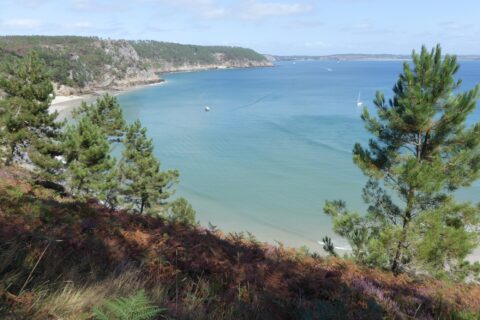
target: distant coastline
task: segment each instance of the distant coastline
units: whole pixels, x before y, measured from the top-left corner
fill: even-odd
[[[271,61],[340,61],[406,61],[411,60],[411,55],[395,54],[344,54],[322,55],[317,56],[299,55],[270,55],[266,54],[265,56]],[[480,55],[457,55],[458,59],[462,61],[476,61],[480,60]]]

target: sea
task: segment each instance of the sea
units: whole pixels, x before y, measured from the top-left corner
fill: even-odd
[[[161,75],[167,81],[162,85],[146,87],[122,94],[118,97],[127,121],[132,122],[138,118],[148,130],[148,134],[153,140],[156,154],[160,160],[162,170],[179,169],[181,182],[176,186],[176,197],[183,196],[191,202],[202,225],[212,224],[225,232],[249,232],[261,241],[296,247],[305,246],[314,251],[321,250],[320,240],[325,236],[333,238],[336,247],[348,249],[348,243],[334,234],[330,217],[323,213],[324,201],[339,199],[346,201],[348,208],[363,213],[366,208],[361,196],[366,178],[352,161],[352,149],[356,142],[366,145],[370,137],[360,117],[361,112],[357,106],[358,100],[373,111],[373,101],[376,91],[383,91],[388,99],[392,94],[392,88],[402,70],[402,61],[292,61],[275,63],[275,67],[203,71]],[[480,81],[480,61],[463,61],[457,77],[463,80],[460,91],[471,89]],[[457,192],[458,199],[480,202],[480,181],[472,186]],[[480,120],[480,107],[468,119],[469,124]]]

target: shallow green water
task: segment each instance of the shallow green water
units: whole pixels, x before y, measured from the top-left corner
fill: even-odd
[[[166,85],[149,87],[121,95],[119,99],[129,122],[139,117],[154,140],[157,154],[161,160],[163,169],[176,168],[180,170],[181,180],[177,194],[187,197],[198,212],[198,217],[203,224],[210,222],[226,231],[251,231],[261,240],[268,241],[278,240],[288,245],[318,247],[317,241],[326,235],[333,236],[330,219],[321,211],[325,199],[345,199],[351,208],[362,209],[361,190],[366,180],[352,162],[351,152],[354,142],[366,142],[368,138],[355,103],[360,92],[362,101],[370,105],[376,90],[382,90],[388,96],[401,68],[401,62],[300,62],[280,63],[274,68],[211,71],[166,75]],[[464,81],[462,89],[471,88],[476,83],[480,83],[480,62],[463,62],[460,74]],[[462,199],[480,201],[480,186],[478,182],[474,187],[458,193]],[[478,109],[470,121],[480,118]],[[344,246],[345,241],[337,240],[335,245]],[[212,110],[207,113],[203,108],[208,105]]]

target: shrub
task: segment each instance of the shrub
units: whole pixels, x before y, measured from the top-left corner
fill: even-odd
[[[97,320],[148,320],[153,319],[167,310],[165,309],[159,308],[152,305],[146,296],[143,290],[142,290],[131,296],[126,298],[119,298],[112,300],[110,300],[105,303],[103,308],[94,307],[93,311]]]

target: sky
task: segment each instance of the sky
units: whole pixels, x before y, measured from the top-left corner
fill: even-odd
[[[265,54],[292,55],[320,55],[342,53],[378,53],[409,54],[412,49],[419,49],[422,44],[432,47],[439,42],[446,52],[457,54],[480,54],[480,0],[292,0],[110,0],[0,0],[0,35],[81,35],[117,39],[144,39],[203,45],[223,45],[249,47]]]

